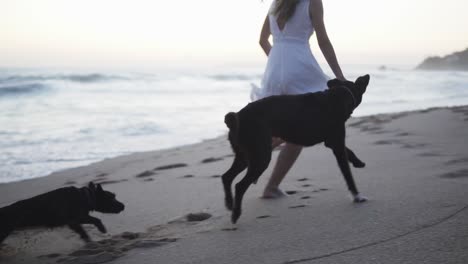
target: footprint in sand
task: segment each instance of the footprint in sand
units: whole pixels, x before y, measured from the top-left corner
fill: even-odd
[[[147,178],[143,181],[148,182],[154,181],[154,178]]]
[[[426,146],[427,146],[427,144],[421,143],[406,143],[402,145],[403,148],[410,149],[422,148]]]
[[[456,159],[450,160],[444,163],[446,165],[452,165],[464,163],[468,163],[468,158],[459,158],[461,159]]]
[[[201,212],[199,213],[191,213],[186,215],[186,220],[189,222],[198,222],[206,220],[212,217],[212,215],[208,213]]]
[[[311,187],[313,185],[309,184],[303,184],[302,187],[307,188],[307,187]]]
[[[409,115],[409,113],[402,112],[404,113],[398,113],[390,115],[391,120],[395,120],[405,117]]]
[[[318,192],[327,191],[330,189],[325,188],[322,188],[314,190],[311,192],[317,193]]]
[[[187,175],[185,175],[180,178],[192,178],[196,176],[189,174]]]
[[[292,190],[284,192],[289,195],[293,195],[297,193],[297,192],[298,191]]]
[[[94,181],[95,184],[99,184],[104,185],[113,184],[123,182],[129,181],[127,179],[115,180],[105,180],[106,179],[99,181],[100,180]]]
[[[272,216],[268,215],[264,215],[256,217],[258,219],[262,219],[269,218]]]
[[[152,170],[154,171],[165,170],[172,169],[176,168],[187,167],[188,165],[184,163],[175,163],[177,164],[173,164],[162,166],[157,167]]]
[[[464,178],[468,178],[468,169],[462,169],[457,171],[446,173],[439,176],[442,178],[453,179]]]
[[[173,238],[162,238],[164,239],[150,240],[143,240],[135,242],[131,247],[134,248],[151,248],[156,247],[163,246],[169,243],[172,243],[177,241],[177,239]]]
[[[376,145],[386,145],[401,144],[402,142],[398,140],[380,140],[373,143]]]
[[[157,174],[157,173],[150,171],[145,171],[135,176],[137,178],[144,178],[152,176]]]
[[[130,240],[136,239],[140,237],[140,233],[126,232],[125,232],[120,235],[120,236],[125,239]]]
[[[225,231],[235,231],[239,229],[236,227],[232,227],[230,228],[223,228],[220,230]]]
[[[52,254],[42,255],[38,257],[41,258],[47,258],[51,259],[60,257],[62,255],[59,253],[50,253]]]
[[[417,154],[417,156],[424,157],[438,157],[443,156],[442,154],[431,152],[423,152],[425,153],[421,153]]]
[[[79,256],[94,255],[104,252],[102,250],[102,248],[86,248],[74,252],[68,255],[70,256],[79,257]]]
[[[368,131],[368,132],[375,135],[386,134],[391,133],[391,131],[384,130],[381,128],[377,128],[379,129],[375,129]]]
[[[349,127],[358,127],[362,125],[363,124],[367,123],[367,120],[366,119],[362,119],[362,120],[357,121],[353,123],[348,124]]]
[[[223,158],[218,158],[210,157],[212,158],[207,158],[201,161],[201,163],[205,163],[203,164],[215,162],[223,160]]]
[[[385,133],[380,126],[364,126],[359,129],[363,132],[373,133],[376,134]]]
[[[104,263],[112,261],[123,256],[123,252],[110,252],[105,251],[95,254],[91,255],[73,256],[69,256],[73,258],[69,259],[61,259],[56,262],[64,262],[68,264],[93,264]]]
[[[297,181],[301,182],[310,180],[307,178],[302,178],[297,180]]]
[[[397,134],[394,136],[403,137],[409,136],[412,134],[407,132],[406,132],[402,132]]]
[[[66,185],[74,185],[78,183],[74,181],[73,181],[67,181],[63,184]]]
[[[304,196],[300,198],[300,199],[304,200],[309,199],[312,197],[310,196]]]
[[[214,175],[210,176],[210,178],[219,178],[223,176],[220,175]]]
[[[289,206],[288,208],[292,209],[303,208],[307,206],[302,204],[300,205]]]

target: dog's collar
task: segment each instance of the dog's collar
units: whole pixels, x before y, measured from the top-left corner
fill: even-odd
[[[86,201],[91,211],[94,211],[96,206],[95,201],[95,197],[87,187],[85,187],[81,189],[86,199]]]
[[[357,107],[356,102],[357,102],[354,95],[353,94],[351,90],[345,86],[344,85],[341,87],[345,88],[346,91],[350,94],[353,101],[353,109]]]

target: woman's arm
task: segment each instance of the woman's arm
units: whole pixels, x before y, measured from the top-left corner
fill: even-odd
[[[327,34],[324,22],[323,15],[323,7],[322,0],[310,0],[309,11],[312,23],[315,29],[318,43],[321,50],[330,67],[335,75],[337,79],[346,80],[339,65],[334,49],[330,40]]]
[[[269,55],[271,48],[272,47],[269,41],[269,38],[271,34],[268,15],[267,15],[263,24],[260,36],[260,42],[259,40],[260,45],[264,51],[267,56]]]

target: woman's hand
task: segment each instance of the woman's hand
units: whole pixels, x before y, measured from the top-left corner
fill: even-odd
[[[322,0],[310,0],[309,11],[310,16],[312,24],[315,29],[316,34],[318,43],[321,50],[330,67],[335,75],[337,79],[345,81],[346,80],[339,65],[335,52],[327,33],[324,22],[323,15],[323,7]]]
[[[347,81],[347,79],[343,76],[336,76],[337,79],[341,81]]]

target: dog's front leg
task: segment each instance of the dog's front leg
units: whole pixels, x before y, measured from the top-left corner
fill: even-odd
[[[347,157],[348,155],[349,162],[351,162],[355,168],[364,168],[366,164],[359,159],[352,150],[347,147],[346,146]]]
[[[325,145],[330,148],[331,148],[333,152],[338,163],[340,169],[344,177],[349,190],[353,196],[354,202],[358,203],[367,201],[367,198],[361,196],[358,191],[354,181],[348,161],[348,149],[345,145],[345,136],[346,132],[344,124],[341,126],[335,127],[334,132],[330,137],[325,140]]]
[[[96,226],[101,233],[107,233],[107,231],[101,220],[97,218],[93,217],[89,215],[87,215],[87,216],[82,219],[81,219],[80,223],[83,224],[92,224]]]
[[[86,242],[90,242],[90,240],[89,236],[80,224],[76,223],[72,223],[67,225],[74,231],[79,234],[82,239]]]
[[[348,161],[347,153],[346,152],[346,148],[343,143],[343,145],[339,146],[334,146],[333,148],[333,152],[337,160],[340,169],[344,177],[349,190],[352,193],[354,202],[359,203],[367,201],[367,198],[364,197],[360,195],[355,184]]]

